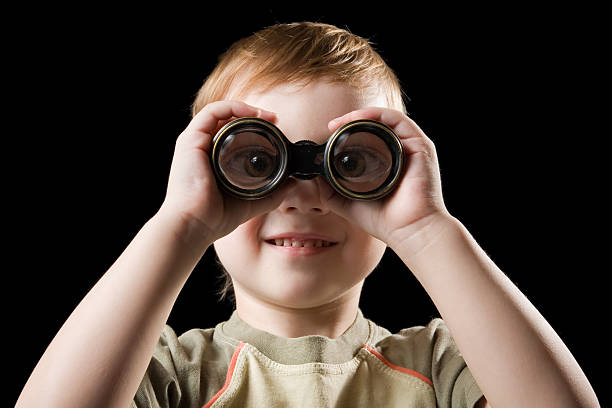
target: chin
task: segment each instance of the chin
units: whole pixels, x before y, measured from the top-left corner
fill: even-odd
[[[361,287],[360,282],[356,282],[355,285],[349,285],[345,287],[331,287],[328,285],[322,285],[321,282],[310,285],[306,285],[293,282],[279,282],[273,287],[260,288],[263,290],[258,295],[259,298],[264,299],[268,302],[283,307],[297,309],[305,309],[314,308],[329,304],[348,294],[356,286]]]

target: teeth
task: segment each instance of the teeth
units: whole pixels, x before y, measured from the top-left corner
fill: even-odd
[[[330,242],[321,240],[308,240],[300,241],[302,240],[280,239],[274,239],[276,246],[299,247],[327,247],[331,245]]]

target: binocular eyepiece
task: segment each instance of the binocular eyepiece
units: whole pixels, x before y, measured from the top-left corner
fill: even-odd
[[[243,199],[259,199],[271,193],[283,183],[287,177],[310,180],[320,174],[342,196],[356,200],[373,200],[381,198],[393,190],[402,175],[404,156],[400,138],[387,126],[375,120],[358,120],[347,123],[335,131],[326,143],[319,145],[306,139],[293,144],[274,124],[260,118],[245,117],[229,122],[219,130],[213,139],[211,161],[218,186],[231,195]]]

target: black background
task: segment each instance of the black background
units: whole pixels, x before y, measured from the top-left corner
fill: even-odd
[[[227,4],[225,8],[112,10],[56,9],[16,10],[5,13],[5,77],[4,154],[5,252],[5,348],[12,359],[10,377],[13,404],[33,368],[65,320],[163,202],[176,137],[190,121],[189,105],[219,56],[232,42],[270,24],[309,20],[334,24],[370,39],[400,79],[408,97],[407,112],[436,144],[446,206],[468,229],[491,258],[525,294],[560,335],[586,373],[603,404],[603,378],[597,368],[607,345],[603,332],[608,321],[606,263],[608,238],[604,147],[610,131],[602,124],[601,25],[598,10],[512,8],[437,10],[356,9],[303,11],[299,7],[290,12],[272,7],[248,8]],[[360,304],[365,316],[394,332],[406,327],[425,324],[438,313],[429,297],[399,258],[389,248],[378,270],[366,280]],[[209,328],[230,317],[231,304],[217,302],[218,274],[210,247],[188,280],[167,321],[179,334],[193,327]]]

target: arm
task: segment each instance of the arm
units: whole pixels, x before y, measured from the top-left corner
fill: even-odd
[[[51,342],[30,376],[17,402],[16,407],[128,407],[134,396],[151,359],[156,344],[179,293],[202,254],[201,248],[205,248],[209,245],[189,245],[186,239],[190,232],[189,224],[180,222],[160,211],[144,225],[144,226],[117,260],[89,292],[72,313]]]
[[[490,259],[460,222],[449,215],[437,215],[421,222],[416,233],[410,233],[391,247],[411,270],[430,296],[448,326],[474,377],[492,407],[600,407],[595,393],[577,362],[556,333],[538,311],[520,291]]]
[[[277,121],[276,114],[236,101],[217,101],[207,105],[196,115],[177,139],[165,198],[159,211],[146,223],[123,253],[84,298],[61,328],[41,358],[27,382],[17,402],[17,408],[36,407],[64,408],[81,407],[127,407],[133,399],[143,378],[165,324],[181,289],[208,246],[250,218],[263,214],[278,207],[288,186],[263,199],[247,202],[219,194],[209,160],[212,136],[219,127],[219,122],[242,116],[257,116],[270,121]]]

